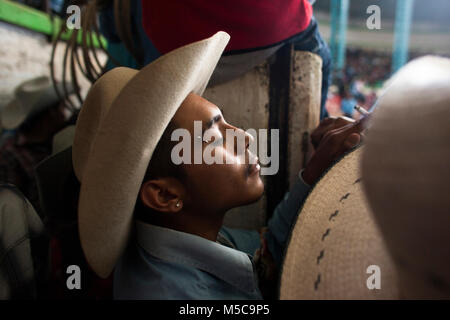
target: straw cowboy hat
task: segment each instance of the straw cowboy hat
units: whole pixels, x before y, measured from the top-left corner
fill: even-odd
[[[450,168],[450,60],[436,57],[426,57],[413,61],[404,67],[386,83],[370,124],[365,146],[351,152],[335,164],[314,187],[300,212],[293,229],[284,260],[280,284],[280,299],[367,299],[430,298],[450,298]],[[379,268],[380,289],[369,289],[371,280]]]
[[[5,129],[14,129],[18,127],[26,120],[30,117],[51,106],[60,100],[56,92],[50,79],[46,76],[40,76],[24,82],[15,89],[14,95],[15,95],[14,99],[1,109],[0,114],[1,127]],[[62,83],[57,83],[58,91],[62,91],[63,87]],[[67,92],[73,93],[73,87],[69,84]]]
[[[101,277],[108,277],[125,248],[130,234],[133,211],[140,187],[153,152],[163,132],[179,107],[189,93],[202,94],[221,55],[229,40],[229,35],[223,32],[218,32],[212,37],[177,49],[161,57],[139,71],[126,68],[113,69],[98,80],[89,92],[78,119],[73,148],[73,167],[81,183],[78,213],[78,220],[81,244],[87,260],[92,269]],[[95,115],[88,118],[88,114]]]
[[[443,298],[450,299],[450,59],[429,56],[412,61],[397,73],[390,82],[373,118],[362,161],[363,181],[369,203],[391,254],[397,265],[402,298]]]
[[[346,155],[329,170],[314,187],[304,204],[294,225],[285,255],[282,267],[280,286],[280,299],[394,299],[398,297],[395,267],[386,249],[382,238],[368,207],[361,183],[360,160],[363,146]],[[377,276],[381,287],[377,289]]]

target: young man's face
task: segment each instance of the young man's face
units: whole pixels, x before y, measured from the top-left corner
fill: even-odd
[[[177,127],[187,129],[191,136],[191,164],[181,164],[185,175],[186,201],[205,209],[226,210],[239,206],[251,203],[259,199],[263,194],[264,186],[260,176],[259,165],[255,164],[256,155],[251,153],[248,148],[250,142],[254,140],[250,135],[226,122],[220,110],[216,105],[197,95],[191,93],[179,108],[173,119]],[[223,159],[223,163],[205,164],[203,160],[201,164],[194,164],[194,140],[199,138],[194,131],[194,121],[201,121],[202,130],[201,143],[202,152],[218,138],[224,140],[214,146],[210,146],[211,154],[215,159],[219,158]],[[239,154],[237,139],[233,137],[234,141],[234,148],[227,148],[227,129],[240,135],[245,144],[241,150],[245,154]],[[203,141],[203,133],[208,129],[215,135],[209,142]]]

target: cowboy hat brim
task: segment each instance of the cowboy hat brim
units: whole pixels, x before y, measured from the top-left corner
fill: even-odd
[[[398,299],[398,288],[395,268],[369,208],[361,184],[360,160],[363,146],[350,152],[329,169],[314,187],[305,202],[294,225],[282,266],[280,286],[280,299]],[[382,280],[381,289],[369,287],[373,283],[369,278],[377,266],[381,271]]]
[[[81,186],[78,212],[80,239],[87,261],[95,272],[102,277],[108,277],[125,248],[129,237],[135,203],[144,176],[153,152],[163,132],[181,104],[190,93],[202,94],[229,39],[229,35],[223,32],[219,32],[210,38],[177,49],[161,57],[145,67],[129,80],[112,104],[108,113],[102,122],[94,139],[84,171]]]
[[[82,181],[85,167],[90,154],[93,141],[102,121],[104,120],[113,102],[124,87],[138,72],[138,70],[124,67],[118,67],[109,71],[97,80],[90,89],[78,116],[73,143],[73,167],[78,180]]]
[[[60,100],[50,80],[47,76],[41,76],[26,81],[19,85],[15,90],[15,98],[1,110],[1,126],[6,129],[14,129],[19,127],[23,122],[58,102]],[[73,86],[68,83],[68,95],[74,92]],[[57,82],[58,91],[62,91],[63,83]]]

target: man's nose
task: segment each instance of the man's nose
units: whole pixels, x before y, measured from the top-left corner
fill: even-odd
[[[250,145],[254,140],[253,136],[245,131],[243,131],[241,128],[240,130],[244,132],[245,135],[245,148],[248,149]]]
[[[249,150],[250,145],[254,140],[253,136],[242,129],[241,128],[237,128],[235,129],[236,139],[234,144],[235,154],[235,155],[239,157],[240,158],[242,163],[249,163],[249,153],[245,151]],[[241,138],[244,137],[244,148],[241,147],[241,146],[238,142],[239,139],[243,139]]]

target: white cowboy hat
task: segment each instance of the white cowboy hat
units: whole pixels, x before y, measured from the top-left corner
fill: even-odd
[[[40,76],[24,82],[17,87],[14,92],[14,99],[1,109],[0,114],[1,127],[5,129],[14,129],[18,127],[26,120],[30,117],[51,106],[60,100],[56,92],[50,79],[46,76]],[[58,91],[63,91],[63,83],[57,83]],[[73,93],[73,88],[69,83],[67,92]]]
[[[83,112],[90,113],[88,109],[96,108],[100,115],[96,117],[94,123],[86,117],[80,117],[77,124],[73,149],[73,162],[75,171],[81,182],[78,216],[81,245],[90,266],[100,277],[108,277],[125,248],[130,233],[133,211],[141,184],[154,149],[166,127],[183,101],[191,92],[202,94],[221,55],[229,40],[229,35],[223,32],[219,32],[210,38],[177,49],[161,57],[139,71],[125,68],[114,69],[105,75],[116,80],[92,87],[82,108]],[[104,99],[108,99],[109,111],[96,106]],[[85,146],[78,145],[79,141],[87,142]],[[122,73],[121,77],[113,76],[118,72]],[[84,131],[80,128],[91,128]],[[88,96],[97,97],[93,99]]]
[[[385,247],[384,242],[370,211],[361,184],[360,160],[363,146],[349,153],[334,165],[320,180],[314,187],[305,202],[293,227],[282,267],[280,286],[280,299],[398,299],[398,292],[395,267]]]
[[[414,299],[419,298],[450,298],[450,59],[429,56],[414,60],[401,69],[387,84],[388,88],[379,103],[373,118],[362,161],[363,181],[369,203],[391,254],[397,265],[402,298]]]

